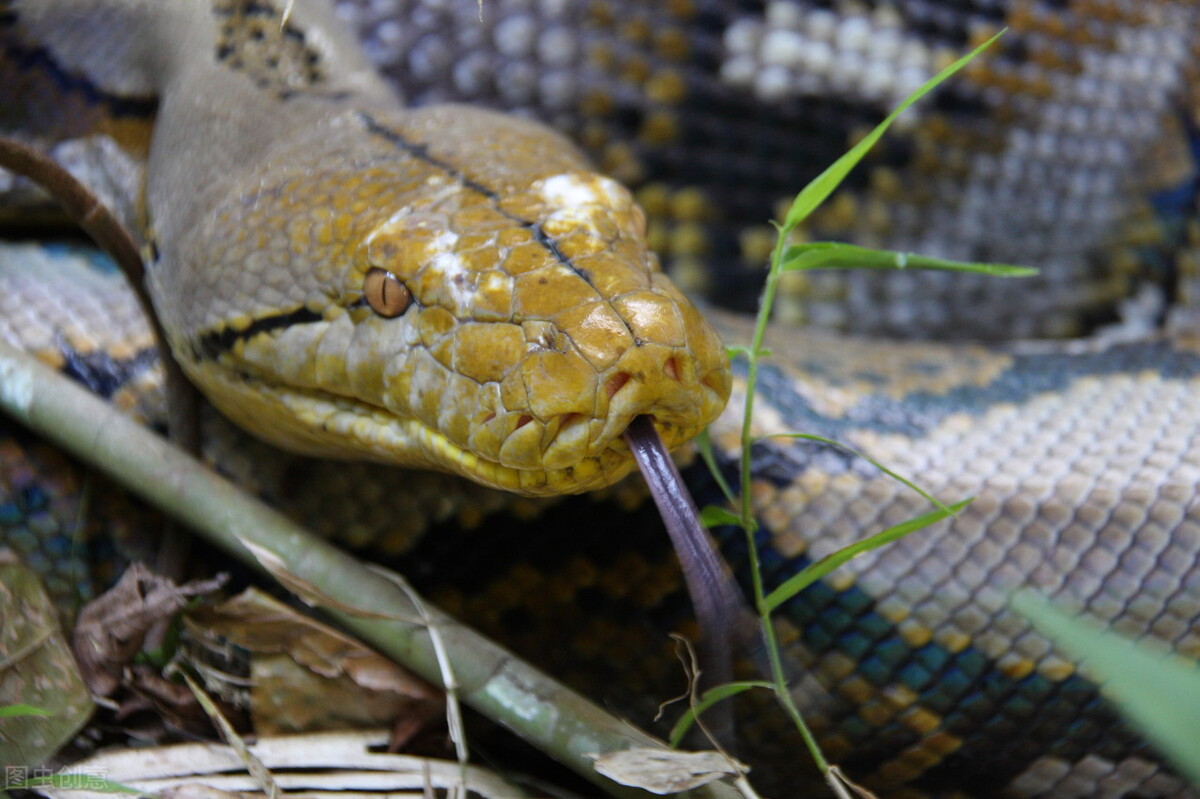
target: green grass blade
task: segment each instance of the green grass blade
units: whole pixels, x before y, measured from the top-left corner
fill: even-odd
[[[764,603],[768,611],[772,611],[792,598],[805,588],[855,557],[859,555],[895,541],[911,533],[926,527],[952,515],[971,502],[972,498],[930,512],[884,530],[865,539],[856,542],[836,551],[813,563],[787,580],[766,596]]]
[[[931,257],[916,254],[874,249],[836,242],[814,242],[789,246],[783,255],[782,271],[795,271],[819,269],[869,269],[888,270],[925,269],[980,274],[993,277],[1028,277],[1038,274],[1038,270],[1033,268],[1004,264],[964,262]]]
[[[729,525],[742,527],[742,521],[739,516],[726,508],[712,505],[708,505],[700,511],[700,518],[701,522],[705,527],[710,529],[714,527]]]
[[[723,684],[708,690],[698,699],[694,708],[689,708],[672,728],[668,741],[669,745],[673,748],[677,747],[695,722],[696,713],[701,713],[718,702],[748,690],[759,688],[774,690],[774,684],[763,681],[744,681]]]
[[[724,477],[716,461],[708,428],[706,428],[693,440],[701,457],[706,466],[728,501],[736,504],[736,499],[730,486]]]
[[[751,351],[749,347],[742,345],[730,345],[725,348],[726,357],[731,361],[733,361],[742,356],[749,357]]]
[[[958,71],[1003,34],[1002,30],[970,53],[960,58],[937,74],[910,95],[863,139],[806,186],[796,197],[784,220],[783,228],[786,232],[792,230],[829,196],[859,162],[902,112],[942,82]]]
[[[755,441],[772,438],[787,438],[808,440],[828,445],[863,459],[888,476],[901,483],[931,503],[937,508],[944,511],[949,515],[954,515],[949,507],[913,482],[859,451],[840,442],[817,435],[794,432],[772,434],[757,438]]]
[[[1103,693],[1114,701],[1126,717],[1193,783],[1200,786],[1200,665],[1144,644],[1140,645],[1103,628],[1097,622],[1065,614],[1046,599],[1030,591],[1020,591],[1012,597],[1011,605],[1064,650],[1083,660],[1104,682]]]
[[[41,708],[26,704],[14,704],[0,707],[0,718],[6,718],[30,716],[39,716],[46,717],[52,715],[49,711]]]
[[[749,346],[741,345],[730,345],[725,348],[727,358],[732,361],[742,356],[750,358],[752,354],[752,350]],[[757,354],[761,357],[769,357],[773,354],[772,351],[766,348],[760,348]]]

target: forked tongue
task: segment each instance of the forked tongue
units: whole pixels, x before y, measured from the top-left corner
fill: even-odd
[[[696,507],[650,417],[643,415],[635,418],[623,435],[649,487],[677,554],[700,629],[700,659],[704,677],[700,682],[705,688],[732,680],[733,642],[747,614],[745,603],[709,532],[701,525]]]

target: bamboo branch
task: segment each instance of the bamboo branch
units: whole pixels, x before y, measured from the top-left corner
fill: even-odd
[[[310,533],[214,473],[155,434],[120,414],[117,410],[27,354],[0,341],[0,409],[39,434],[101,470],[240,560],[273,576],[385,654],[437,685],[442,684],[437,654],[427,628],[410,620],[421,617],[410,598],[390,579]],[[461,699],[615,796],[647,796],[642,792],[616,785],[596,773],[587,754],[616,751],[636,746],[665,748],[659,741],[607,712],[425,602],[426,612],[436,621],[442,645],[454,664]],[[710,799],[732,799],[740,794],[732,786],[714,782],[689,794]]]

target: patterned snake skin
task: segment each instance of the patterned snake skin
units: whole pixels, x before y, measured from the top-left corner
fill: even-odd
[[[1043,277],[1022,284],[927,275],[814,275],[790,284],[783,315],[856,332],[1001,339],[1086,332],[1118,318],[1117,297],[1139,296],[1132,323],[1102,340],[999,346],[883,343],[775,329],[759,421],[761,432],[794,429],[839,438],[919,481],[943,499],[978,498],[958,519],[861,559],[787,605],[779,618],[798,675],[796,692],[831,758],[870,787],[895,795],[1161,796],[1193,795],[1107,707],[1089,677],[1004,607],[1010,589],[1028,584],[1123,631],[1200,658],[1199,357],[1186,331],[1198,260],[1192,151],[1196,9],[1190,3],[1048,2],[735,3],[505,2],[486,4],[481,25],[475,3],[343,2],[339,12],[363,33],[367,53],[417,103],[460,98],[537,115],[574,134],[606,170],[632,185],[651,217],[650,236],[677,280],[745,309],[757,291],[768,212],[947,57],[1008,24],[1001,49],[916,114],[812,224],[810,234],[936,254],[1041,265]],[[665,680],[671,670],[657,626],[678,619],[670,555],[635,523],[585,525],[597,512],[586,500],[544,512],[545,530],[572,529],[570,539],[497,521],[485,529],[427,536],[413,563],[459,561],[458,583],[435,590],[439,601],[540,663],[610,689],[603,697],[641,707],[622,684],[631,672]],[[772,443],[759,446],[755,485],[770,584],[851,540],[924,510],[919,501],[859,460],[830,450]],[[65,558],[59,534],[75,525],[72,479],[55,456],[18,435],[3,444],[0,508],[9,544],[47,562]],[[70,332],[45,332],[43,342],[74,374],[108,374],[110,360],[125,370],[107,389],[120,402],[146,377],[145,340],[123,330],[95,343],[72,320]],[[28,338],[30,295],[89,315],[111,280],[69,270],[60,285],[91,285],[82,301],[42,288],[6,289],[1,321]],[[784,787],[799,744],[769,727],[746,725],[751,760]],[[361,473],[341,468],[313,480],[305,515],[332,496],[365,497],[341,507],[374,508]],[[74,253],[6,252],[2,279],[27,281],[31,261],[79,269]],[[1171,301],[1174,336],[1121,338],[1129,329],[1162,322]],[[479,517],[499,503],[493,493],[461,488]],[[726,340],[747,340],[737,321],[713,312]],[[454,513],[413,499],[413,513],[438,521]],[[715,440],[732,457],[734,425],[723,419]],[[379,522],[359,521],[358,543],[374,538]],[[392,528],[390,549],[405,548],[410,533]],[[730,535],[726,554],[742,569],[737,536]],[[568,646],[544,646],[572,630]],[[25,70],[45,68],[31,53]]]

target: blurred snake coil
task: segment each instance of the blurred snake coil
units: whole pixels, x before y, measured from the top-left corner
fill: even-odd
[[[275,0],[49,2],[5,0],[0,5],[0,126],[39,142],[85,178],[152,243],[151,282],[187,371],[226,414],[290,450],[434,465],[534,496],[603,486],[629,470],[616,436],[634,414],[652,413],[673,445],[690,438],[718,412],[731,383],[711,323],[728,343],[743,343],[773,233],[763,220],[938,67],[1007,25],[1001,44],[908,115],[807,226],[805,235],[948,257],[1040,266],[1039,278],[1017,282],[924,273],[804,275],[787,280],[760,385],[758,433],[798,430],[842,440],[947,499],[977,498],[959,517],[858,559],[782,607],[776,620],[797,678],[793,690],[831,761],[884,796],[1195,796],[1109,708],[1093,680],[1005,606],[1010,591],[1027,585],[1122,632],[1200,659],[1200,364],[1194,303],[1200,289],[1198,7],[1194,2],[1095,0],[768,0],[497,0],[477,3],[413,0],[300,1],[283,25]],[[406,558],[414,579],[448,610],[641,723],[679,679],[663,631],[686,621],[679,576],[651,510],[629,508],[637,489],[619,483],[592,499],[518,499],[472,482],[387,466],[285,456],[212,417],[208,445],[224,470],[351,546]],[[152,339],[121,282],[92,250],[38,238],[37,204],[18,181],[8,188],[0,263],[0,332],[149,422],[162,418]],[[922,501],[859,458],[828,447],[778,438],[755,445],[754,488],[767,587],[847,543],[925,511]],[[0,438],[0,542],[40,568],[63,599],[91,592],[77,561],[104,562],[102,542],[135,523],[94,495],[82,517],[79,468],[7,422]],[[743,746],[763,784],[786,796],[799,785],[800,741],[766,722],[767,705],[743,707]],[[378,417],[391,401],[440,432],[395,437]],[[727,411],[712,432],[727,469],[737,460],[737,421]],[[695,309],[659,272],[653,249],[676,284],[733,310]],[[520,118],[537,118],[568,134],[608,178],[591,173],[570,143]],[[395,322],[416,359],[404,366],[380,330]],[[726,557],[745,578],[740,532],[721,535]],[[573,371],[565,392],[545,395],[555,361]],[[694,491],[712,501],[712,480],[693,467]],[[207,265],[197,276],[172,270],[190,260]],[[401,211],[386,205],[407,194],[422,198]],[[510,110],[506,118],[444,102]],[[733,407],[745,385],[734,366]],[[320,393],[331,376],[342,394]]]

